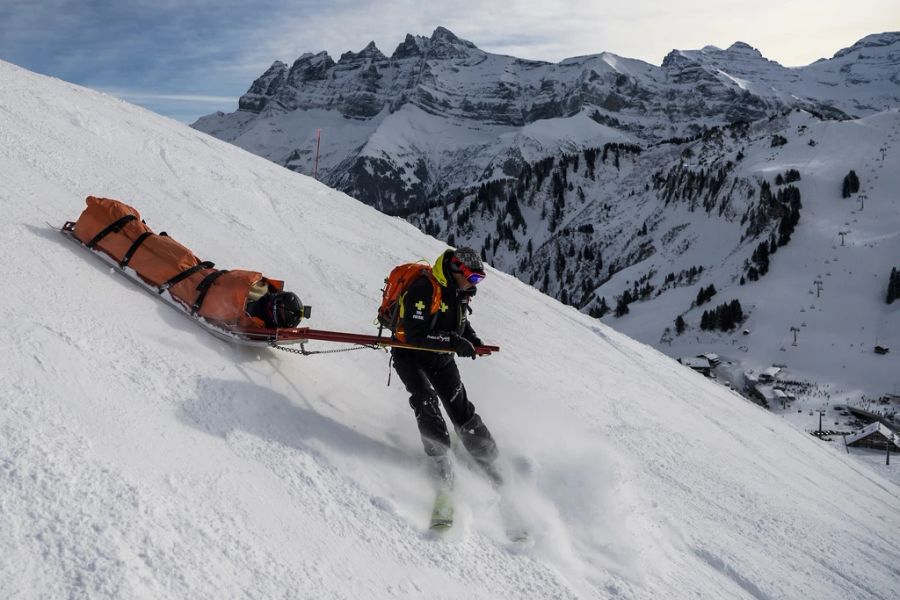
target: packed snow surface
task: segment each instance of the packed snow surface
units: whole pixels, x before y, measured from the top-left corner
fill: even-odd
[[[412,413],[397,377],[387,388],[388,356],[371,350],[309,357],[228,346],[114,272],[51,228],[78,217],[88,194],[118,198],[136,205],[151,228],[164,230],[222,268],[252,268],[283,279],[314,309],[311,327],[369,333],[383,278],[393,264],[440,253],[441,243],[307,178],[186,127],[106,96],[0,62],[0,175],[2,279],[0,401],[0,596],[6,598],[853,598],[900,597],[900,488],[880,474],[658,353],[494,270],[480,287],[472,320],[482,339],[503,347],[495,356],[460,363],[469,392],[501,446],[515,499],[531,525],[531,543],[513,545],[504,536],[497,495],[458,450],[458,519],[450,535],[438,540],[425,531],[432,496]]]

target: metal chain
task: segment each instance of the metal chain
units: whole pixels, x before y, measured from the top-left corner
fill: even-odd
[[[290,353],[298,354],[306,356],[321,354],[326,354],[346,352],[365,349],[372,349],[377,350],[382,348],[378,346],[366,345],[358,345],[350,348],[327,350],[311,351],[305,350],[305,343],[300,343],[300,349],[291,348],[286,346],[279,345],[274,342],[269,345],[275,349]]]

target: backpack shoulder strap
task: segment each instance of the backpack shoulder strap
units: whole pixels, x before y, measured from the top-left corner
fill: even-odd
[[[434,315],[438,311],[442,302],[442,288],[429,267],[426,274],[432,285],[432,300],[430,308],[430,312]]]

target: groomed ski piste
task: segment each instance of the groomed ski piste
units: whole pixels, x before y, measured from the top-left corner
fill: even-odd
[[[456,517],[453,529],[438,537],[426,530],[433,494],[406,394],[396,376],[387,388],[388,355],[372,350],[309,357],[228,345],[134,286],[46,225],[76,219],[90,193],[132,202],[151,226],[169,233],[221,268],[253,268],[279,278],[314,308],[310,327],[370,333],[383,278],[393,265],[422,257],[432,259],[445,247],[399,219],[388,218],[336,191],[177,123],[101,94],[0,62],[0,275],[4,282],[0,311],[0,597],[7,598],[866,598],[900,597],[900,487],[870,468],[658,353],[492,269],[475,299],[472,321],[482,339],[503,349],[493,356],[459,362],[470,394],[498,441],[517,506],[530,522],[529,544],[511,544],[504,534],[497,493],[457,452]]]

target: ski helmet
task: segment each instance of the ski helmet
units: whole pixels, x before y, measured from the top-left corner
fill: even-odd
[[[461,247],[456,249],[450,261],[451,271],[462,274],[470,283],[475,284],[479,283],[485,276],[484,266],[479,253],[470,247]]]
[[[291,292],[278,292],[273,295],[272,308],[272,316],[276,327],[295,327],[300,321],[303,316],[304,311],[302,303],[297,295]]]

